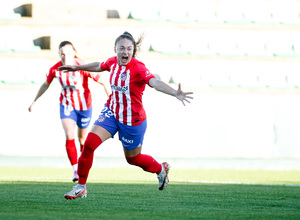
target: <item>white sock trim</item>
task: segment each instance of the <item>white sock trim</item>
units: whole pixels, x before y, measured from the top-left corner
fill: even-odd
[[[78,165],[79,164],[74,164],[76,165],[72,165],[73,172],[75,172],[76,171],[77,173]]]
[[[84,188],[86,188],[86,184],[82,185],[84,184],[77,184],[77,187]]]

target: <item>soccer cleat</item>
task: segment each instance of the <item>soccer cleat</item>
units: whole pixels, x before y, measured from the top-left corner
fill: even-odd
[[[83,198],[87,196],[87,192],[86,188],[80,187],[79,185],[75,185],[77,186],[74,186],[72,190],[64,195],[65,199],[70,200],[78,198]]]
[[[74,175],[72,179],[73,183],[74,182],[78,181],[79,177],[76,170],[75,172],[74,170]]]
[[[171,167],[167,162],[165,162],[161,164],[162,166],[162,170],[157,176],[159,183],[159,190],[162,190],[166,188],[169,182],[168,173]]]

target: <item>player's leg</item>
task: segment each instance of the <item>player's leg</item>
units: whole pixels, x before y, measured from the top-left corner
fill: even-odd
[[[77,116],[78,136],[78,140],[80,144],[80,151],[81,153],[84,145],[84,143],[88,133],[88,127],[90,123],[92,115],[92,107],[88,109],[83,111],[79,111],[75,110]]]
[[[113,136],[117,131],[117,125],[113,116],[110,110],[106,106],[101,113],[99,117],[95,122],[91,130],[88,134],[84,144],[83,150],[80,157],[78,163],[78,171],[79,179],[78,184],[74,187],[72,191],[66,193],[64,197],[67,199],[75,199],[79,197],[86,197],[87,192],[86,189],[86,184],[89,172],[92,166],[94,154],[94,152],[99,145],[106,140]]]
[[[93,157],[95,149],[103,142],[109,138],[113,137],[115,133],[116,133],[118,128],[117,125],[116,120],[113,115],[113,114],[107,106],[105,106],[103,110],[101,112],[98,118],[95,122],[91,130],[88,135],[84,144],[83,150],[79,159],[79,166],[78,173],[80,178],[78,183],[83,185],[86,184],[87,178],[88,178],[88,174],[93,162]]]
[[[160,173],[162,168],[161,166],[152,156],[144,154],[141,154],[141,150],[142,146],[139,147],[133,150],[128,150],[124,149],[124,152],[126,159],[129,164],[137,166],[141,168],[145,171],[158,174]]]
[[[75,141],[74,131],[76,124],[77,123],[73,120],[69,118],[65,118],[61,120],[63,128],[65,132],[66,138],[66,143],[65,145],[67,154],[73,170],[74,174],[72,181],[77,181],[78,179],[77,170],[78,156]]]
[[[89,171],[92,166],[94,154],[94,152],[103,142],[112,137],[111,133],[109,133],[106,129],[102,127],[94,124],[91,130],[88,134],[88,135],[84,144],[84,147],[78,162],[79,167],[78,168],[79,182],[77,183],[84,185],[85,185],[88,177]]]
[[[168,174],[171,167],[167,162],[163,162],[162,164],[159,164],[152,156],[144,154],[141,154],[141,152],[142,146],[139,147],[133,150],[126,150],[124,147],[124,152],[126,159],[129,164],[134,165],[140,167],[145,171],[158,174],[157,175],[157,176],[159,183],[159,190],[162,190],[166,188],[169,182]]]
[[[86,128],[82,129],[78,127],[78,140],[80,144],[80,152],[82,152],[84,144],[85,141],[89,131],[88,128]]]
[[[73,169],[74,174],[72,179],[73,181],[77,181],[78,180],[77,169],[78,156],[75,141],[75,136],[74,132],[76,124],[77,118],[77,117],[76,113],[72,107],[66,106],[60,104],[60,116],[63,128],[65,133],[66,139],[66,145],[65,143],[66,150],[68,157]]]
[[[165,188],[169,182],[168,177],[168,173],[171,166],[167,163],[159,164],[152,156],[141,153],[144,136],[146,130],[147,124],[146,120],[137,126],[133,126],[119,125],[120,127],[119,133],[119,137],[123,145],[124,152],[126,159],[129,164],[137,166],[148,172],[155,173],[158,175],[159,183],[159,189],[161,190]]]
[[[87,136],[88,132],[88,128],[82,128],[78,127],[78,138],[80,146],[80,152],[81,154],[84,144],[84,142]],[[74,171],[74,175],[72,180],[73,182],[78,181],[79,177],[78,172],[78,167],[76,167],[76,171]]]
[[[86,182],[87,182],[88,175],[93,163],[94,153],[95,150],[106,140],[112,136],[107,130],[97,125],[94,125],[91,130],[88,134],[86,140],[84,144],[83,150],[80,157],[79,156],[78,165],[78,173],[79,177],[78,184],[69,192],[63,196],[67,199],[71,199],[82,198],[87,196]]]

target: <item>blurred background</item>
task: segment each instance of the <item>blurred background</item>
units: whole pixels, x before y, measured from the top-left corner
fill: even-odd
[[[86,62],[103,61],[114,55],[114,40],[125,31],[129,32],[137,39],[141,34],[145,36],[138,59],[145,63],[152,73],[175,88],[180,82],[184,91],[194,91],[194,101],[185,107],[175,99],[147,87],[143,99],[148,118],[148,126],[142,152],[150,154],[159,160],[167,160],[179,167],[266,169],[300,169],[300,0],[186,0],[182,2],[167,0],[140,1],[136,0],[123,1],[119,0],[0,0],[0,80],[1,126],[0,165],[31,165],[36,163],[47,166],[69,166],[66,156],[64,134],[59,117],[59,104],[60,85],[54,81],[49,89],[37,102],[33,113],[29,113],[28,109],[45,77],[50,67],[59,61],[58,46],[61,41],[68,40],[73,43],[79,55]],[[96,152],[96,165],[102,166],[113,165],[127,166],[123,156],[122,146],[117,136],[102,145]],[[101,86],[91,81],[90,85],[93,96],[93,122],[97,118],[107,98]],[[103,73],[102,77],[108,81],[108,73]]]

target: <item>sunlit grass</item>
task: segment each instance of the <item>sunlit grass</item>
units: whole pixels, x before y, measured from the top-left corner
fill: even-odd
[[[70,180],[73,172],[69,169],[60,168],[17,167],[0,167],[0,219],[163,219],[300,219],[300,192],[300,177],[300,171],[257,171],[225,170],[204,170],[200,169],[188,170],[172,169],[170,173],[170,185],[163,191],[158,190],[156,175],[145,172],[138,168],[95,168],[91,169],[90,177],[87,184],[88,194],[86,199],[65,200],[63,195],[72,189],[74,184]]]

